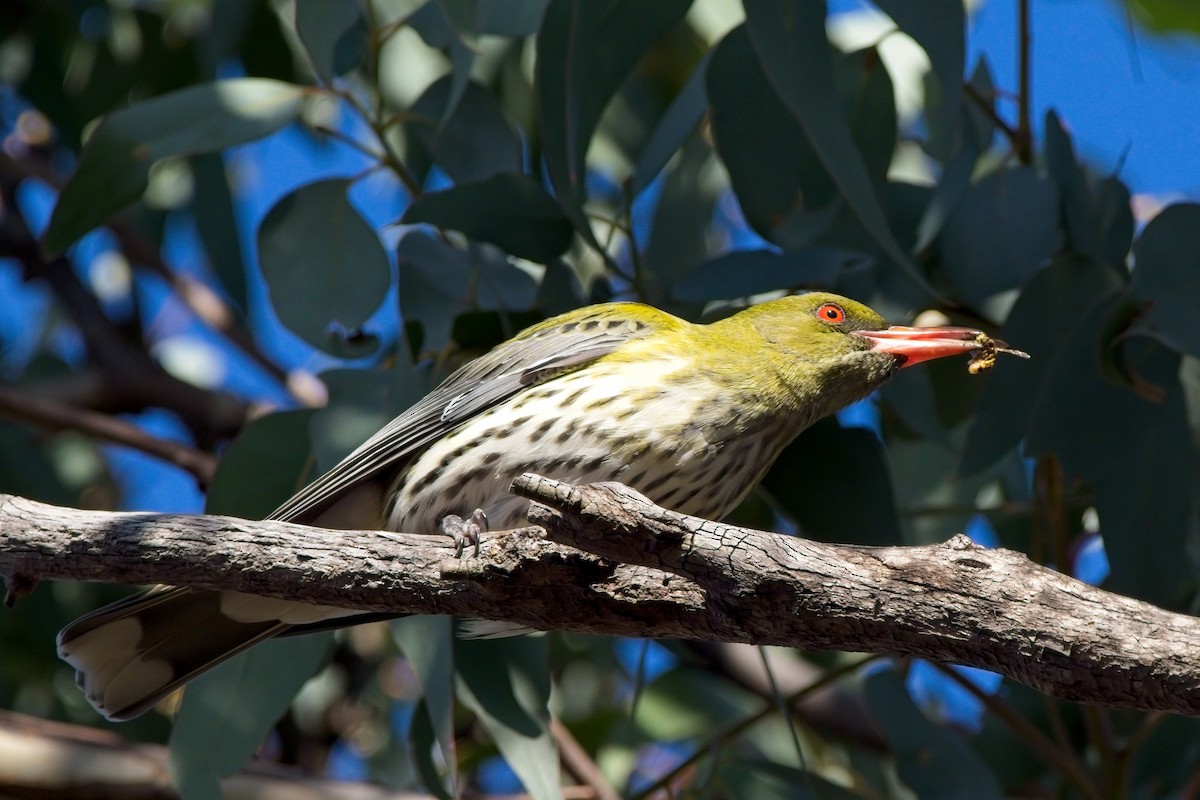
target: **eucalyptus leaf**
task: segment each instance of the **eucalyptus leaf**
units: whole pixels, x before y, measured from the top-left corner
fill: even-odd
[[[965,9],[961,0],[876,0],[876,4],[908,35],[924,49],[930,61],[932,72],[936,79],[936,97],[926,99],[927,105],[926,113],[931,131],[929,149],[936,158],[946,160],[956,152],[959,145],[959,111],[966,50],[965,35]]]
[[[458,778],[454,723],[455,692],[454,683],[453,618],[446,616],[410,616],[389,622],[393,636],[421,685],[424,703],[417,713],[425,717],[449,771],[449,784],[457,797]],[[436,781],[430,786],[428,774],[425,780],[433,792],[442,787]],[[422,767],[423,774],[429,772],[428,767]]]
[[[1004,794],[996,778],[960,733],[931,722],[913,703],[903,683],[894,671],[880,671],[871,675],[865,682],[865,698],[885,732],[895,757],[897,773],[904,784],[923,800],[958,800],[967,796],[979,800],[1001,800]]]
[[[480,85],[469,81],[456,105],[451,105],[452,77],[444,76],[429,86],[409,110],[408,128],[424,146],[432,159],[455,183],[470,183],[483,180],[502,173],[519,173],[522,168],[522,144],[516,129],[506,117],[495,97]],[[451,107],[451,112],[443,125],[439,123]]]
[[[296,31],[318,76],[323,82],[328,83],[356,68],[361,60],[366,49],[367,29],[360,5],[354,0],[295,0],[295,17]]]
[[[62,191],[43,239],[43,246],[51,256],[61,253],[81,236],[142,196],[147,186],[151,165],[164,158],[214,152],[266,136],[298,118],[303,106],[306,90],[302,87],[262,78],[242,78],[187,87],[112,113],[96,128],[83,150],[78,168]]]
[[[544,157],[551,182],[578,231],[595,243],[583,207],[586,196],[586,152],[605,108],[642,55],[674,26],[689,8],[691,0],[658,0],[648,3],[637,0],[552,0],[547,8],[537,39],[535,77]]]
[[[1028,361],[1011,359],[995,368],[986,376],[976,418],[962,456],[961,470],[965,474],[973,474],[996,462],[1019,444],[1031,425],[1035,408],[1057,360],[1059,351],[1069,342],[1089,309],[1120,292],[1124,284],[1122,275],[1110,267],[1085,260],[1062,259],[1036,274],[1023,288],[1000,333],[1002,339],[1032,355]],[[1061,313],[1064,308],[1074,309],[1072,314]]]
[[[1177,350],[1200,357],[1200,286],[1197,282],[1196,254],[1200,252],[1200,204],[1179,203],[1169,206],[1149,222],[1135,245],[1135,265],[1131,290],[1145,312],[1137,319],[1136,330],[1151,335]]]
[[[636,197],[649,185],[697,128],[709,109],[706,91],[707,70],[713,51],[709,51],[697,64],[685,84],[662,115],[649,138],[643,147],[634,168],[630,186],[631,195]]]
[[[1062,245],[1062,235],[1057,222],[1059,196],[1054,184],[1028,167],[994,170],[969,188],[948,220],[942,238],[942,261],[946,273],[962,298],[972,305],[981,306],[998,293],[1016,288],[1035,273]]]
[[[570,245],[574,232],[571,223],[556,200],[546,193],[536,181],[529,176],[509,173],[497,175],[476,183],[461,184],[439,192],[425,194],[413,202],[404,213],[401,223],[427,223],[443,228],[457,230],[474,239],[493,243],[515,256],[535,261],[546,261],[561,255]]]
[[[837,248],[811,247],[782,253],[764,250],[734,251],[701,264],[678,280],[671,294],[677,299],[688,302],[704,302],[742,297],[784,289],[831,289],[842,271],[868,267],[871,261],[860,253]]]
[[[890,478],[881,442],[874,432],[858,427],[841,427],[834,418],[818,421],[785,449],[763,481],[763,485],[798,524],[804,537],[821,540],[876,545],[896,544],[902,540]]]
[[[500,752],[535,800],[554,800],[562,795],[559,773],[559,756],[549,729],[550,719],[548,704],[550,691],[547,637],[524,636],[504,639],[476,640],[461,640],[456,643],[455,659],[459,693],[463,703],[475,713],[492,738]]]
[[[326,663],[332,646],[332,634],[322,633],[299,637],[268,640],[212,669],[189,684],[175,719],[170,741],[170,769],[181,794],[186,797],[220,797],[218,781],[241,770],[288,707],[302,685]]]
[[[378,344],[374,337],[360,335],[359,328],[382,303],[391,284],[391,265],[378,236],[346,198],[349,180],[335,179],[304,185],[278,202],[267,214],[258,232],[259,260],[273,306],[283,323],[310,344],[340,357],[358,357],[372,352]]]
[[[448,241],[428,230],[416,229],[406,232],[397,246],[400,275],[400,305],[402,315],[406,322],[420,321],[424,329],[426,349],[440,349],[448,342],[455,318],[468,309],[512,311],[529,309],[539,294],[537,282],[525,271],[515,266],[496,247],[470,242],[462,245]]]
[[[795,3],[784,0],[745,0],[746,26],[763,71],[784,104],[800,123],[811,145],[848,205],[880,248],[916,286],[928,289],[924,279],[895,239],[874,188],[862,153],[855,147],[853,131],[838,91],[829,44],[825,31],[825,3]]]
[[[205,510],[207,514],[225,514],[251,519],[264,518],[304,485],[311,471],[311,456],[308,429],[314,410],[281,411],[262,417],[249,423],[225,449],[207,494]]]

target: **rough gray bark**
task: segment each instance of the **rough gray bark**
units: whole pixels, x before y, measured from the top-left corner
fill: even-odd
[[[485,535],[480,558],[454,559],[448,538],[364,531],[329,531],[279,522],[252,522],[226,517],[91,512],[56,507],[0,495],[0,571],[14,588],[42,579],[99,580],[121,583],[163,582],[212,589],[228,589],[370,611],[456,614],[534,627],[624,635],[754,643],[916,656],[987,668],[1053,695],[1080,702],[1200,715],[1200,620],[1095,588],[1035,564],[1019,552],[977,547],[963,536],[929,547],[869,547],[826,544],[724,525],[663,510],[616,483],[573,486],[532,475],[514,481],[514,492],[538,501],[529,516],[539,527]]]

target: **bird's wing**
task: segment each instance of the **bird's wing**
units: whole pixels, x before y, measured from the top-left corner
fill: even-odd
[[[680,322],[670,315],[635,303],[612,303],[592,307],[584,314],[573,312],[533,326],[454,372],[428,395],[391,421],[341,462],[291,497],[268,518],[279,520],[310,520],[345,492],[389,466],[395,465],[473,416],[528,387],[582,367],[615,350],[624,343]]]

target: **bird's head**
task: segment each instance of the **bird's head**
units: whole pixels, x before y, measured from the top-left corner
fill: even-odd
[[[882,316],[862,303],[831,293],[815,292],[781,298],[751,307],[727,320],[736,327],[747,326],[772,348],[776,371],[790,388],[801,390],[803,394],[820,393],[830,396],[836,408],[865,396],[899,369],[933,359],[967,353],[973,354],[972,372],[989,367],[998,351],[1028,357],[978,330],[962,327],[916,327],[890,326]]]

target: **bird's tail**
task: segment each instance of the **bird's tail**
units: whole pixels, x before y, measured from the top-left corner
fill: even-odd
[[[58,636],[58,654],[77,670],[77,682],[93,706],[109,720],[125,720],[138,716],[187,681],[258,642],[286,631],[293,622],[309,622],[319,611],[316,607],[229,592],[218,592],[169,587],[157,587],[97,610],[69,624]]]

